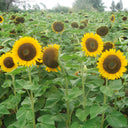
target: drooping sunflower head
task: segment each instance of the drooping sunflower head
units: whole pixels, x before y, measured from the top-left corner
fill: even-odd
[[[127,19],[126,15],[125,17],[124,15],[122,18],[123,21],[126,21]]]
[[[1,15],[0,17],[0,22],[1,24],[4,20],[4,19]]]
[[[116,53],[115,49],[110,49],[110,50],[103,53],[99,59],[99,62],[96,64],[99,66],[97,66],[99,69],[100,74],[105,78],[112,80],[120,78],[126,70],[125,66],[127,66],[127,61],[125,56],[123,56],[123,53],[118,50]]]
[[[36,61],[39,57],[40,59],[41,53],[41,45],[37,42],[39,41],[31,37],[24,37],[22,38],[21,38],[17,41],[15,43],[12,50],[13,55],[18,63],[20,65],[27,66],[31,66],[36,64]]]
[[[101,53],[103,49],[103,42],[100,36],[96,34],[90,33],[86,33],[82,39],[82,42],[81,43],[83,51],[85,51],[85,55],[88,56],[95,56],[96,58],[96,55]]]
[[[107,35],[107,34],[109,30],[107,26],[103,26],[99,27],[96,31],[97,34],[101,36],[103,36]]]
[[[77,22],[72,22],[71,25],[72,28],[78,28],[79,26]]]
[[[59,69],[60,71],[59,62],[58,64],[58,59],[59,51],[58,53],[59,47],[60,46],[55,44],[53,45],[48,45],[48,47],[44,47],[43,50],[43,57],[42,58],[43,62],[47,67],[46,66],[46,71],[50,72],[50,71],[54,72],[58,72]]]
[[[114,22],[115,20],[115,15],[112,14],[111,17],[111,22]]]
[[[13,53],[7,52],[9,53],[3,54],[0,58],[0,65],[2,70],[6,72],[10,72],[14,69],[17,68],[17,64],[12,54]]]
[[[64,23],[60,21],[57,21],[53,23],[52,26],[53,31],[57,33],[62,33],[64,30]]]
[[[111,42],[106,42],[107,43],[104,43],[103,47],[103,51],[104,53],[107,49],[109,51],[111,49],[115,47],[113,43]]]
[[[80,22],[80,23],[84,24],[85,28],[87,26],[88,22],[89,21],[85,20]]]

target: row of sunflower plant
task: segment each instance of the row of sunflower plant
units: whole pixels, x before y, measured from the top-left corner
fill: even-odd
[[[115,128],[128,127],[127,122],[126,105],[127,97],[125,97],[125,89],[127,86],[127,74],[123,73],[128,71],[126,70],[127,63],[126,56],[119,50],[117,50],[111,41],[104,43],[100,36],[104,37],[107,33],[111,33],[107,26],[100,26],[96,31],[97,35],[91,32],[86,33],[82,39],[81,43],[82,49],[85,53],[85,54],[79,50],[80,41],[79,40],[78,33],[83,32],[85,31],[77,30],[78,26],[77,22],[71,24],[73,34],[71,38],[79,42],[73,45],[79,48],[67,51],[64,49],[70,47],[68,43],[69,40],[64,38],[68,37],[68,29],[64,34],[64,23],[57,21],[52,24],[52,28],[58,35],[51,37],[50,41],[55,41],[59,44],[52,44],[45,46],[41,46],[37,39],[27,36],[22,37],[15,42],[11,50],[1,55],[0,64],[2,71],[7,72],[3,83],[1,89],[10,93],[7,96],[3,95],[3,99],[0,103],[0,111],[1,126],[5,125],[9,128],[44,128],[42,127],[51,128],[90,128],[100,128],[115,127]],[[111,15],[111,20],[114,24],[115,19],[115,15]],[[87,23],[87,19],[84,27],[90,24],[92,22]],[[79,15],[71,14],[69,16],[77,16]],[[50,20],[46,18],[46,22],[50,22]],[[2,17],[0,21],[4,21]],[[77,51],[77,55],[73,53]],[[90,26],[90,28],[94,26]]]

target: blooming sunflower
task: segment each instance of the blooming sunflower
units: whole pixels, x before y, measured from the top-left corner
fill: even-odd
[[[4,20],[4,19],[1,15],[0,17],[0,22],[1,24]]]
[[[115,20],[115,15],[112,14],[111,17],[111,22],[114,22]]]
[[[24,37],[22,38],[21,38],[15,42],[15,43],[12,50],[13,56],[14,56],[16,61],[17,61],[19,65],[26,66],[32,66],[32,64],[35,65],[36,63],[36,59],[37,61],[39,57],[40,59],[41,53],[41,45],[37,42],[39,41],[31,37]]]
[[[53,31],[57,33],[62,33],[64,30],[64,26],[63,22],[59,21],[57,21],[53,23],[52,26]]]
[[[85,55],[88,56],[95,56],[96,58],[96,55],[101,53],[103,49],[103,42],[99,35],[91,33],[86,33],[82,39],[82,42],[81,43],[83,51],[85,51]]]
[[[6,72],[10,72],[14,69],[17,68],[17,64],[14,58],[13,57],[12,53],[8,52],[9,53],[3,54],[0,58],[0,65],[2,70]]]
[[[106,52],[104,51],[109,50],[115,47],[113,43],[111,42],[106,42],[105,44],[104,42],[103,48],[103,52]]]
[[[117,79],[121,77],[126,70],[125,66],[127,66],[127,61],[125,56],[123,56],[123,53],[118,50],[119,51],[115,51],[115,49],[110,49],[110,50],[103,53],[99,59],[99,62],[96,64],[99,66],[97,66],[99,69],[100,74],[105,78],[107,78],[111,80]]]
[[[44,47],[43,50],[43,57],[42,58],[43,62],[47,67],[46,66],[46,71],[51,72],[49,71],[55,72],[59,72],[57,71],[61,69],[60,68],[58,62],[58,56],[59,52],[58,51],[60,46],[55,44],[53,45],[48,45],[48,47]]]

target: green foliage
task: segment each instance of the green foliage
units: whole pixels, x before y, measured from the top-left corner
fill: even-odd
[[[0,39],[0,46],[4,46],[4,48],[0,50],[0,55],[12,49],[13,43],[21,37],[30,36],[39,40],[40,44],[44,47],[48,44],[60,44],[59,57],[59,65],[62,71],[56,72],[49,72],[45,71],[45,65],[34,65],[30,68],[20,66],[11,72],[7,73],[0,71],[0,127],[15,128],[34,128],[33,121],[33,109],[34,111],[36,124],[36,128],[101,128],[102,115],[104,114],[104,121],[103,128],[111,127],[116,128],[127,128],[128,110],[127,111],[128,103],[128,74],[127,70],[120,79],[114,80],[108,80],[106,85],[106,79],[102,78],[97,68],[97,63],[99,56],[96,58],[85,56],[81,49],[81,39],[85,33],[96,32],[96,28],[103,25],[109,25],[109,34],[102,38],[104,42],[109,41],[115,42],[115,46],[116,50],[120,49],[128,59],[128,47],[127,49],[128,42],[127,29],[128,23],[122,21],[121,15],[127,15],[127,12],[114,12],[116,19],[112,24],[110,20],[111,12],[87,12],[81,11],[78,13],[56,13],[44,11],[35,11],[31,12],[20,12],[16,14],[13,11],[3,16],[5,21],[1,24]],[[63,22],[65,27],[64,33],[58,34],[54,33],[51,27],[53,22],[60,20]],[[69,25],[75,21],[81,26],[81,21],[85,20],[85,12],[88,22],[87,27],[83,29],[73,28]],[[25,23],[16,25],[14,24],[14,20],[10,20],[11,15],[22,16],[25,18]],[[15,28],[16,34],[10,37],[10,31]],[[31,70],[31,83],[28,74],[29,69]],[[34,105],[34,109],[32,108],[32,100]],[[101,5],[97,3],[96,8]],[[69,23],[64,23],[67,19]],[[33,101],[32,98],[31,91],[33,95]],[[15,75],[15,79],[13,82],[13,79]],[[87,1],[92,6],[92,5]]]

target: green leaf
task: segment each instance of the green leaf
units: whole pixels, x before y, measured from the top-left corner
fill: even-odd
[[[22,121],[26,120],[27,121],[32,121],[33,117],[33,113],[31,107],[27,106],[22,106],[24,107],[21,107],[18,111],[16,115],[17,120],[20,121],[21,120]]]
[[[85,125],[81,128],[100,128],[101,123],[98,122],[96,118],[88,120],[83,124]]]
[[[11,87],[12,81],[10,80],[5,80],[2,86],[4,88]]]
[[[68,95],[63,98],[67,101],[68,100],[69,101],[73,100],[73,99],[78,97],[82,95],[83,92],[77,87],[72,88],[69,92]]]
[[[84,121],[89,114],[90,112],[90,108],[88,107],[86,107],[85,110],[79,109],[77,109],[76,114],[77,117],[82,121]]]
[[[26,71],[27,67],[19,67],[15,69],[11,72],[6,73],[6,75],[15,75],[20,73]]]
[[[8,99],[2,102],[1,104],[5,105],[7,108],[8,109],[15,109],[18,104],[21,100],[21,96],[17,94],[16,96],[12,95],[10,95]]]
[[[46,124],[38,123],[37,123],[36,127],[39,128],[55,128],[55,126]]]
[[[127,119],[125,117],[121,112],[117,111],[113,111],[110,115],[107,116],[107,120],[110,125],[115,128],[124,128],[128,127],[127,123]]]
[[[5,106],[0,104],[0,115],[9,114],[9,112]]]
[[[90,110],[91,119],[95,118],[97,115],[103,113],[107,108],[107,106],[105,106],[93,105]]]
[[[43,124],[52,125],[54,126],[54,116],[47,114],[48,115],[44,115],[38,118],[39,119],[37,120]]]
[[[115,90],[119,90],[123,87],[121,79],[116,80],[110,81],[109,85],[113,91]]]
[[[105,87],[107,86],[101,86],[100,89],[101,92],[107,96],[112,97],[114,92],[113,91],[110,86]]]
[[[82,124],[81,126],[78,122],[73,122],[71,126],[71,128],[82,128]]]

